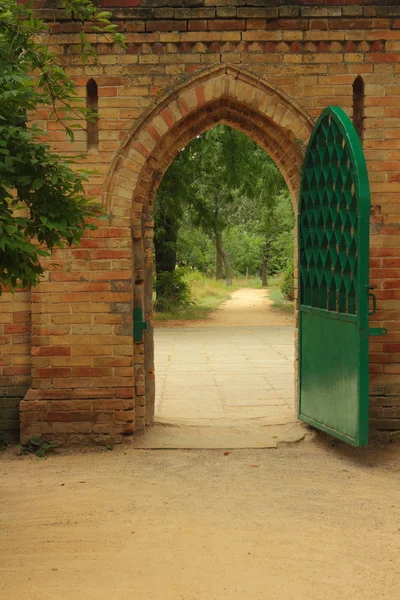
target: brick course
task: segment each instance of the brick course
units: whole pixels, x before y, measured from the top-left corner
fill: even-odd
[[[296,203],[303,154],[314,120],[327,105],[338,104],[351,116],[353,79],[362,74],[365,84],[365,124],[364,147],[369,169],[373,208],[371,218],[371,283],[375,284],[378,310],[371,325],[388,327],[388,336],[371,340],[371,425],[389,438],[400,428],[400,88],[400,11],[397,2],[373,0],[292,0],[287,2],[252,0],[104,0],[127,39],[127,50],[115,47],[107,37],[89,33],[89,38],[97,45],[98,55],[82,67],[77,51],[81,24],[64,20],[52,1],[37,3],[40,16],[55,20],[50,45],[59,53],[65,70],[75,80],[79,96],[85,98],[87,81],[94,77],[99,89],[99,152],[89,153],[84,167],[98,170],[89,183],[87,192],[100,197],[109,215],[96,232],[88,232],[80,247],[54,253],[56,269],[49,262],[45,279],[34,291],[0,296],[0,386],[4,395],[22,396],[29,387],[21,406],[22,440],[39,433],[62,440],[80,441],[105,435],[117,437],[136,431],[152,421],[154,400],[154,377],[151,329],[141,344],[132,343],[132,307],[144,307],[147,320],[151,320],[152,203],[160,179],[171,160],[193,137],[218,122],[228,123],[247,133],[270,153],[282,170]],[[67,141],[61,127],[48,120],[46,108],[36,115],[46,127],[55,149],[61,153],[80,153],[86,151],[86,133],[78,132],[74,144]],[[33,330],[29,334],[30,312]]]

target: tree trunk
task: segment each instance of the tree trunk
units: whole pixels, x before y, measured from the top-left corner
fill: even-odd
[[[226,275],[226,285],[231,287],[232,283],[232,270],[229,259],[227,254],[224,250],[222,244],[222,232],[218,231],[216,233],[216,242],[217,252],[221,259],[225,267]]]
[[[154,236],[155,265],[156,275],[156,298],[157,306],[161,307],[164,301],[169,301],[170,297],[170,278],[160,277],[163,273],[173,273],[176,267],[176,261],[177,257],[176,246],[179,227],[178,220],[172,216],[164,214],[160,214],[157,219]]]
[[[268,287],[268,269],[270,256],[271,246],[271,240],[267,237],[265,241],[262,257],[261,268],[261,279],[262,287]]]
[[[267,269],[268,264],[266,256],[263,256],[261,266],[261,279],[262,287],[267,287],[268,285],[268,267]]]
[[[216,279],[218,280],[223,279],[223,259],[218,249],[220,244],[221,248],[222,246],[222,236],[221,232],[217,232],[216,235]]]
[[[229,259],[227,254],[224,251],[223,255],[223,259],[225,267],[226,273],[226,285],[228,286],[232,286],[233,276],[233,274]]]
[[[177,220],[166,215],[160,215],[156,228],[154,238],[155,259],[156,273],[164,272],[166,271],[171,272],[175,270],[177,257],[176,246],[179,226]],[[162,229],[162,234],[157,235],[157,228]]]

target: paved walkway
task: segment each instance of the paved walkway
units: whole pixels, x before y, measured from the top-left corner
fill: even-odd
[[[156,420],[163,421],[201,424],[212,419],[219,425],[233,424],[252,419],[266,425],[294,422],[294,357],[293,326],[265,327],[239,327],[184,328],[156,329],[155,334],[156,388]]]

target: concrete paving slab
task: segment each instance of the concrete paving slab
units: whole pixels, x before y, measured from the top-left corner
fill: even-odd
[[[289,423],[295,421],[294,406],[294,333],[293,326],[273,327],[215,327],[211,328],[179,327],[155,330],[156,401],[156,420],[173,423],[179,422],[192,423],[208,421],[211,425],[217,423],[226,425],[239,423],[251,419],[264,419],[265,423]]]

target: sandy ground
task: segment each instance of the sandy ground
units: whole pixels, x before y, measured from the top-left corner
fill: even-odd
[[[134,449],[135,439],[113,449],[60,450],[45,460],[29,457],[17,457],[12,447],[0,455],[0,598],[6,600],[164,600],[366,600],[400,599],[400,447],[354,449],[334,443],[319,433],[311,440],[288,445],[279,443],[277,449],[161,450]],[[248,289],[239,291],[214,318],[237,326],[267,324],[265,291]],[[254,305],[243,313],[243,302],[250,303]],[[273,435],[273,444],[281,441]]]
[[[207,322],[208,326],[223,326],[227,327],[244,326],[280,326],[293,324],[294,319],[293,316],[273,307],[273,302],[268,296],[267,289],[262,289],[243,288],[234,292],[228,300],[220,306],[220,308],[212,314],[210,320]]]
[[[225,456],[223,451],[139,451],[125,445],[110,451],[62,454],[43,460],[28,457],[15,458],[9,450],[0,462],[0,513],[2,534],[0,538],[0,597],[5,600],[170,600],[371,600],[400,598],[400,450],[394,446],[373,450],[358,450],[332,446],[327,440],[319,439],[272,450],[235,450]]]
[[[277,308],[273,307],[273,302],[268,296],[267,289],[242,288],[232,293],[231,297],[212,313],[210,318],[205,320],[192,320],[184,321],[180,320],[160,321],[156,321],[156,327],[160,328],[177,326],[192,327],[214,327],[219,326],[227,327],[250,326],[275,326],[294,325],[294,316],[284,312]]]

